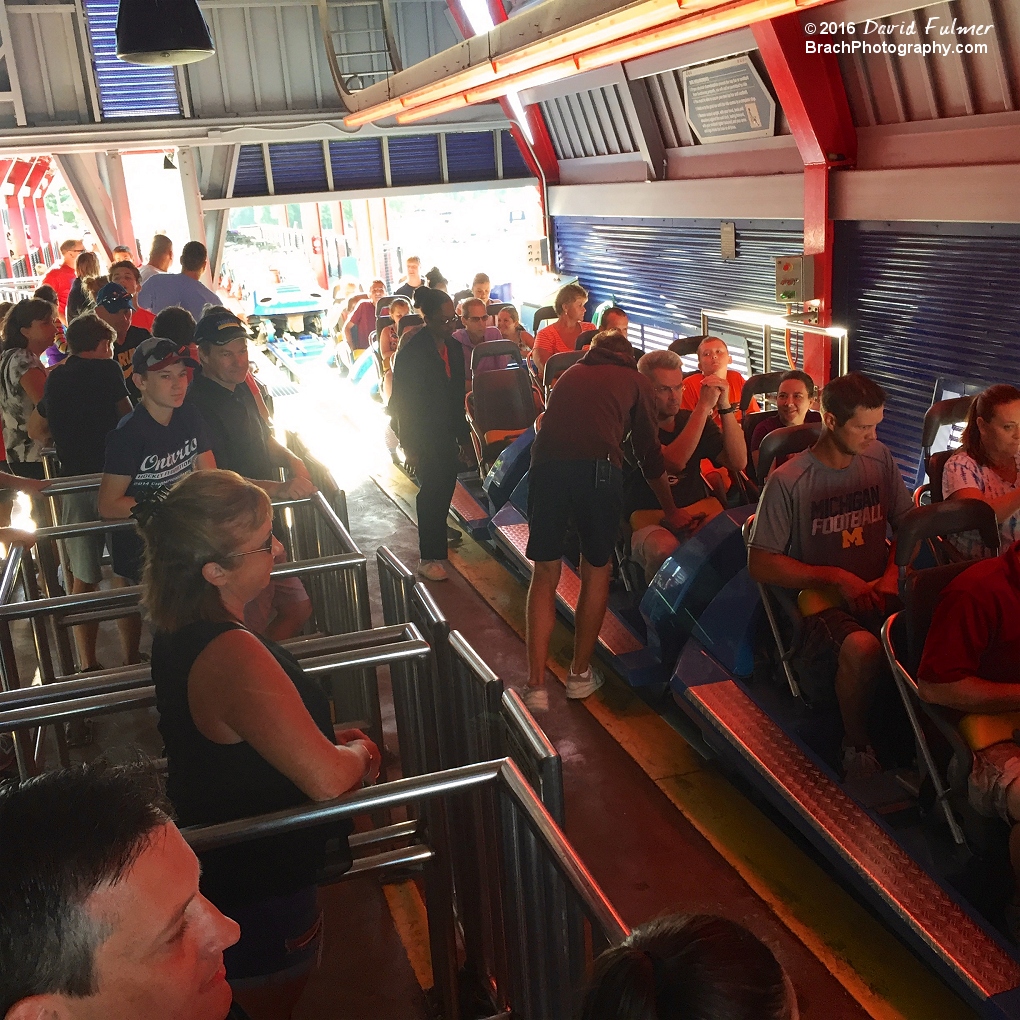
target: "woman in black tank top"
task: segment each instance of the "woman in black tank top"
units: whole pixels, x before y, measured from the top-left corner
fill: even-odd
[[[152,649],[152,673],[168,763],[168,793],[182,826],[221,822],[339,796],[378,774],[379,751],[359,730],[334,733],[329,705],[321,688],[282,647],[258,637],[243,627],[244,606],[267,586],[278,544],[272,534],[272,509],[267,494],[231,471],[196,472],[137,512],[146,542],[144,601],[157,630]],[[326,839],[347,836],[351,828],[334,824],[240,844],[202,855],[202,893],[241,924],[241,940],[225,954],[227,974],[237,1000],[254,1018],[289,1016],[314,965],[322,921],[315,900],[315,876],[322,864]]]

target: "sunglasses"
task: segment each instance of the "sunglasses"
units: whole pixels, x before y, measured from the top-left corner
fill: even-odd
[[[266,541],[259,547],[255,549],[227,554],[225,558],[233,558],[262,553],[271,553],[274,539],[274,535],[271,531]]]

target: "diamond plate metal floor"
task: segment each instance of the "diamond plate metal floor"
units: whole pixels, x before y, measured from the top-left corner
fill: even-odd
[[[913,862],[890,835],[870,818],[843,789],[827,777],[733,681],[724,681],[688,688],[684,696],[801,815],[886,901],[910,928],[967,983],[982,996],[989,997],[1020,986],[1020,966],[957,905],[939,884]]]
[[[614,657],[641,650],[644,646],[635,635],[611,612],[607,612],[599,635],[599,642]],[[527,522],[518,524],[500,525],[495,529],[504,539],[504,546],[514,552],[518,560],[530,573],[531,566],[526,554],[529,531]],[[580,576],[565,563],[557,590],[557,597],[572,613],[576,608],[580,587]]]

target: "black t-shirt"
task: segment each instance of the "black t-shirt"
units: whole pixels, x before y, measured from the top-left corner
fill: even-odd
[[[133,403],[137,403],[142,396],[133,382],[132,356],[136,347],[152,335],[147,329],[131,325],[128,329],[123,343],[118,342],[113,345],[113,357],[120,367],[124,377],[126,386]]]
[[[717,464],[723,449],[722,433],[710,418],[705,423],[698,445],[681,473],[677,475],[667,468],[667,473],[675,505],[679,508],[691,505],[704,498],[707,494],[700,467],[702,460],[708,459]],[[637,510],[658,509],[660,505],[658,499],[638,469],[628,473],[625,485],[625,502],[628,516]],[[679,437],[693,412],[681,409],[674,418],[674,430],[659,429],[659,442],[664,449]]]
[[[405,296],[410,299],[413,298],[415,288],[408,283],[405,283],[395,290],[394,295]]]
[[[168,768],[167,792],[182,826],[223,822],[306,804],[308,800],[301,790],[246,742],[223,744],[205,738],[194,723],[188,701],[188,678],[195,661],[212,640],[228,630],[240,628],[237,623],[200,621],[187,625],[175,633],[158,632],[153,640],[151,669],[159,715],[159,729],[165,743]],[[202,893],[224,912],[275,896],[285,896],[313,883],[324,858],[325,842],[331,836],[344,838],[352,830],[349,822],[331,823],[202,853]],[[293,684],[318,730],[333,743],[334,737],[330,708],[320,682],[304,673],[298,662],[278,644],[261,639]]]
[[[47,419],[60,463],[60,475],[68,476],[103,472],[106,436],[117,427],[119,419],[117,406],[128,394],[122,373],[116,363],[108,359],[84,358],[72,355],[51,371],[46,380],[43,399],[39,406],[40,414]]]
[[[197,375],[189,388],[185,403],[196,409],[204,420],[218,468],[235,471],[243,477],[253,479],[274,480],[277,474],[269,450],[271,436],[268,425],[260,414],[252,393],[246,383],[238,384],[232,391],[203,375]]]

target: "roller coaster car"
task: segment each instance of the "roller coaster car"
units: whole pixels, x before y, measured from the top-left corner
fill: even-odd
[[[472,351],[472,389],[465,398],[466,411],[481,478],[485,478],[499,454],[530,428],[537,414],[532,394],[530,376],[517,345],[509,341],[490,341],[479,344]],[[496,357],[509,359],[510,363],[505,367],[479,371],[482,361]]]
[[[293,283],[282,283],[260,287],[253,292],[248,318],[248,324],[254,328],[263,320],[270,322],[277,337],[282,337],[285,333],[300,334],[307,333],[322,334],[323,318],[330,306],[331,300],[328,293],[313,286],[303,287]]]
[[[787,682],[776,684],[761,656],[762,595],[744,567],[730,577],[702,610],[697,590],[673,603],[670,611],[681,621],[693,616],[671,683],[674,699],[695,724],[708,745],[774,805],[947,983],[984,1017],[1020,1018],[1020,959],[998,930],[1007,896],[1000,882],[1006,870],[1002,842],[973,840],[963,795],[970,754],[947,714],[920,702],[913,678],[937,592],[965,565],[928,567],[906,575],[917,548],[948,533],[977,528],[994,549],[995,516],[983,501],[953,501],[912,510],[898,528],[897,553],[905,609],[887,622],[882,640],[897,682],[884,686],[881,714],[902,703],[906,710],[903,752],[916,757],[924,781],[918,794],[915,775],[906,770],[877,778],[898,795],[878,814],[862,802],[863,789],[843,784],[804,730],[818,712],[803,703],[786,651],[790,641],[779,643]],[[659,589],[681,571],[667,561],[652,585]],[[727,527],[720,517],[692,541],[707,539],[713,526]]]

